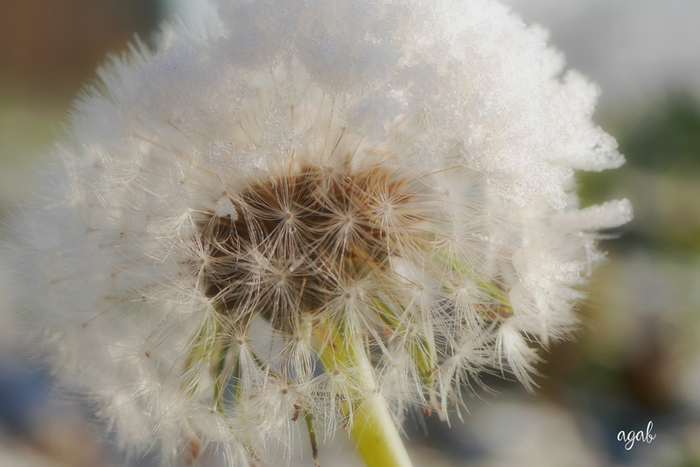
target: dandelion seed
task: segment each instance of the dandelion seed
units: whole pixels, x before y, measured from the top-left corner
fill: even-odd
[[[614,140],[590,121],[597,91],[578,73],[563,74],[561,56],[546,47],[544,32],[526,27],[504,7],[492,1],[308,2],[273,0],[250,3],[222,0],[213,7],[205,26],[166,26],[154,52],[139,43],[98,72],[103,84],[88,89],[77,102],[68,135],[56,145],[41,181],[37,204],[20,211],[13,225],[13,278],[30,336],[37,339],[60,382],[88,396],[125,445],[136,452],[158,447],[165,465],[197,461],[209,450],[222,449],[233,466],[264,459],[277,443],[290,452],[295,429],[308,429],[315,454],[319,436],[347,426],[369,465],[410,465],[395,428],[412,409],[448,418],[452,403],[462,404],[461,389],[478,381],[480,371],[510,372],[531,390],[538,346],[563,338],[577,323],[573,308],[590,267],[603,256],[595,250],[596,229],[620,226],[632,217],[627,200],[579,210],[572,180],[573,169],[600,170],[622,165]],[[378,436],[384,447],[370,447],[368,436]]]

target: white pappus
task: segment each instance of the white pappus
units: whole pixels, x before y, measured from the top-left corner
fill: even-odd
[[[307,417],[328,434],[353,420],[347,406],[377,390],[385,398],[398,425],[411,407],[448,417],[452,406],[462,404],[461,389],[478,381],[480,371],[510,372],[530,389],[538,347],[566,337],[578,322],[573,309],[591,267],[604,256],[595,249],[597,230],[619,226],[632,218],[626,199],[580,210],[572,176],[575,169],[601,171],[624,163],[614,140],[591,121],[598,90],[576,71],[563,72],[563,57],[546,45],[546,32],[525,25],[504,6],[488,0],[311,0],[218,1],[201,24],[165,26],[154,51],[138,43],[99,70],[100,83],[87,88],[76,102],[69,129],[52,151],[32,203],[19,210],[11,224],[11,278],[28,336],[35,339],[60,383],[87,396],[125,445],[136,452],[158,447],[166,465],[194,460],[212,446],[225,451],[232,466],[263,457],[278,441],[291,450],[294,429]],[[342,353],[360,352],[364,367]]]

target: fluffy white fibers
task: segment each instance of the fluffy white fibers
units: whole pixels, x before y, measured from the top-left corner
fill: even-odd
[[[206,23],[165,27],[155,51],[138,44],[99,70],[100,83],[87,89],[76,104],[68,134],[57,143],[38,185],[36,199],[19,211],[12,225],[13,284],[28,330],[62,384],[88,397],[124,444],[137,452],[157,447],[167,465],[201,456],[206,449],[224,449],[232,466],[260,458],[277,442],[291,450],[297,425],[308,415],[327,433],[349,421],[346,407],[372,390],[384,394],[398,422],[412,406],[444,416],[481,371],[510,372],[529,388],[539,346],[565,337],[578,323],[573,308],[591,265],[603,257],[595,248],[597,229],[615,227],[631,219],[631,207],[626,200],[580,210],[572,176],[575,169],[601,171],[624,163],[614,140],[591,121],[598,91],[582,74],[563,70],[563,56],[546,45],[546,32],[526,26],[504,6],[488,0],[277,0],[223,1],[210,5]],[[372,362],[371,375],[358,376],[353,362],[328,359],[328,347],[348,345]]]

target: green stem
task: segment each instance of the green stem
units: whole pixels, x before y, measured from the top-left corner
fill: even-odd
[[[378,391],[374,379],[372,366],[360,342],[355,341],[354,336],[345,335],[343,330],[329,325],[330,331],[323,336],[322,343],[321,360],[327,371],[332,372],[339,368],[350,369],[356,373],[358,383],[353,385],[361,395],[356,399],[345,404],[343,408],[351,423],[350,432],[367,467],[413,467],[385,401]]]
[[[364,460],[367,467],[411,467],[412,464],[384,400],[380,394],[374,393],[363,400],[361,404],[355,410],[353,417],[351,433]]]
[[[307,427],[309,434],[312,451],[312,457],[314,461],[314,467],[320,467],[318,456],[319,455],[318,440],[313,418],[308,411],[305,416]]]

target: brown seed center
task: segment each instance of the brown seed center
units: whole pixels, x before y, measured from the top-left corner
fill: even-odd
[[[243,191],[230,196],[237,213],[237,218],[212,216],[200,225],[203,237],[208,240],[209,267],[205,271],[205,294],[214,299],[220,312],[236,320],[259,313],[277,329],[292,330],[302,312],[319,313],[333,297],[348,298],[347,285],[360,279],[381,276],[387,271],[389,252],[401,245],[427,241],[415,226],[426,217],[421,201],[427,193],[415,179],[399,171],[376,168],[354,174],[345,174],[309,167],[299,172],[273,179],[261,179]],[[293,227],[287,222],[294,218]]]

